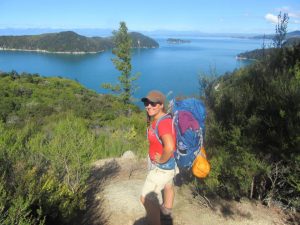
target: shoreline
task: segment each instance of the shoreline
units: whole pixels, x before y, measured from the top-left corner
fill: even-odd
[[[247,60],[254,61],[258,61],[255,59],[244,57],[236,56],[236,60],[246,61]]]
[[[85,52],[83,51],[77,52],[73,51],[75,52],[68,51],[64,52],[58,51],[57,52],[44,50],[38,49],[32,50],[34,49],[22,49],[6,48],[0,47],[0,51],[14,51],[31,52],[45,53],[50,54],[65,54],[78,55],[91,54],[95,54],[104,52],[104,50],[100,51],[92,52]]]

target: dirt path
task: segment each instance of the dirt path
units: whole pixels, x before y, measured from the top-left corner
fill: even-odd
[[[145,211],[139,200],[141,189],[147,172],[145,160],[140,161],[135,158],[130,157],[128,158],[108,159],[95,162],[91,177],[89,181],[88,202],[88,209],[84,216],[83,224],[100,225],[100,224],[111,225],[145,225]],[[260,204],[248,201],[240,202],[235,202],[221,201],[217,203],[213,203],[211,208],[199,204],[199,199],[193,197],[190,188],[185,184],[180,187],[176,187],[176,193],[173,212],[173,220],[168,224],[179,225],[212,225],[216,224],[229,225],[278,225],[285,224],[283,220],[284,216],[282,212],[278,210],[267,208]]]

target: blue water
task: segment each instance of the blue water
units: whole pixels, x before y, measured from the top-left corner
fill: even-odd
[[[228,38],[207,38],[189,39],[192,43],[176,44],[168,44],[165,38],[157,39],[160,45],[158,49],[139,49],[133,51],[132,60],[132,70],[133,74],[138,72],[141,74],[137,82],[138,89],[134,96],[139,99],[152,89],[158,89],[165,93],[172,91],[174,95],[197,95],[199,87],[198,80],[199,73],[205,73],[209,74],[212,67],[220,75],[249,64],[249,62],[235,60],[235,57],[238,53],[262,47],[262,40]],[[76,80],[88,88],[94,90],[99,93],[107,93],[107,91],[101,88],[101,83],[108,82],[115,83],[120,73],[114,67],[110,59],[114,57],[110,51],[98,54],[78,55],[48,54],[44,53],[7,51],[0,51],[0,71],[8,72],[14,70],[20,73],[24,72],[33,73],[37,73],[43,76],[60,76]]]

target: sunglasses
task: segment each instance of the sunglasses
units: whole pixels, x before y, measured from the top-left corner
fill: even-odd
[[[145,108],[146,107],[150,105],[153,107],[156,107],[158,103],[159,104],[162,104],[158,102],[153,102],[147,101],[145,102],[144,103]]]

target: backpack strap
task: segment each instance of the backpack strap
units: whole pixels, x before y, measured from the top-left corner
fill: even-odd
[[[171,114],[167,114],[159,118],[156,124],[154,131],[156,137],[158,141],[162,144],[162,140],[160,138],[158,133],[158,129],[159,123],[163,120],[168,118],[172,118],[172,115]],[[173,126],[172,128],[172,133],[173,131]]]

